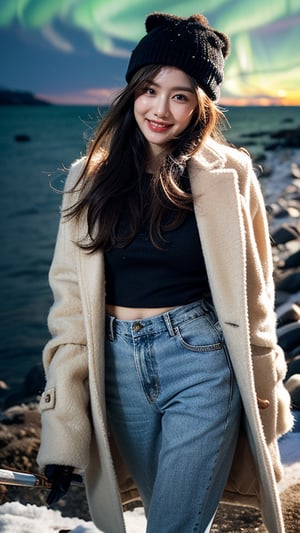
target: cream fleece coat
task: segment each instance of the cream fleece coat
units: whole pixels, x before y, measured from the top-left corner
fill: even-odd
[[[222,327],[239,387],[244,407],[244,417],[239,441],[228,484],[224,493],[224,501],[260,506],[266,527],[270,533],[284,533],[284,527],[276,484],[282,474],[277,442],[277,438],[291,428],[290,398],[282,382],[286,369],[284,356],[277,344],[274,308],[274,291],[272,275],[272,260],[267,222],[262,194],[249,157],[241,151],[209,140],[189,162],[189,173],[194,202],[194,207],[214,304]],[[85,222],[61,219],[54,256],[50,272],[50,283],[55,299],[49,314],[49,327],[52,337],[44,349],[43,358],[47,381],[47,385],[40,404],[42,416],[42,431],[38,462],[41,467],[50,464],[71,465],[84,472],[87,494],[92,518],[98,528],[107,533],[124,533],[125,529],[115,465],[120,461],[112,457],[112,448],[109,444],[106,423],[104,385],[104,339],[105,281],[103,253],[87,254],[75,244],[86,234]],[[73,163],[66,184],[66,190],[71,189],[83,167],[83,160]],[[123,498],[131,499],[135,493],[127,480],[118,480],[123,486]],[[63,206],[72,205],[78,193],[65,193]]]

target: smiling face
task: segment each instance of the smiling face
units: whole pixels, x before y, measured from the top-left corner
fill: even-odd
[[[184,72],[174,67],[164,67],[151,79],[147,80],[142,93],[135,99],[134,106],[134,115],[139,128],[149,144],[150,154],[155,157],[165,151],[172,140],[177,137],[187,128],[191,121],[194,111],[197,107],[197,98],[190,79]]]

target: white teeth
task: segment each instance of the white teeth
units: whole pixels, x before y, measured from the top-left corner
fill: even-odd
[[[167,124],[161,124],[151,121],[150,122],[154,127],[163,128],[167,127]]]

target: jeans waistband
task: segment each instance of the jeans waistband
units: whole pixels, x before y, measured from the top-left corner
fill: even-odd
[[[167,330],[171,336],[175,335],[174,329],[180,324],[210,313],[214,312],[211,302],[205,299],[202,299],[191,303],[177,307],[161,314],[146,318],[134,320],[120,320],[110,315],[106,314],[106,336],[112,341],[116,335],[120,335],[134,337],[153,334]]]

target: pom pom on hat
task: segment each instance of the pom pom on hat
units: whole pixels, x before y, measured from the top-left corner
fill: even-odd
[[[173,66],[182,70],[187,74],[193,77],[206,94],[213,100],[218,100],[220,93],[220,86],[224,77],[224,60],[229,55],[230,45],[228,37],[224,34],[210,27],[206,18],[199,13],[186,18],[163,13],[151,13],[146,19],[145,25],[147,33],[141,40],[133,51],[129,62],[126,77],[128,83],[139,69],[150,64],[156,65]]]

